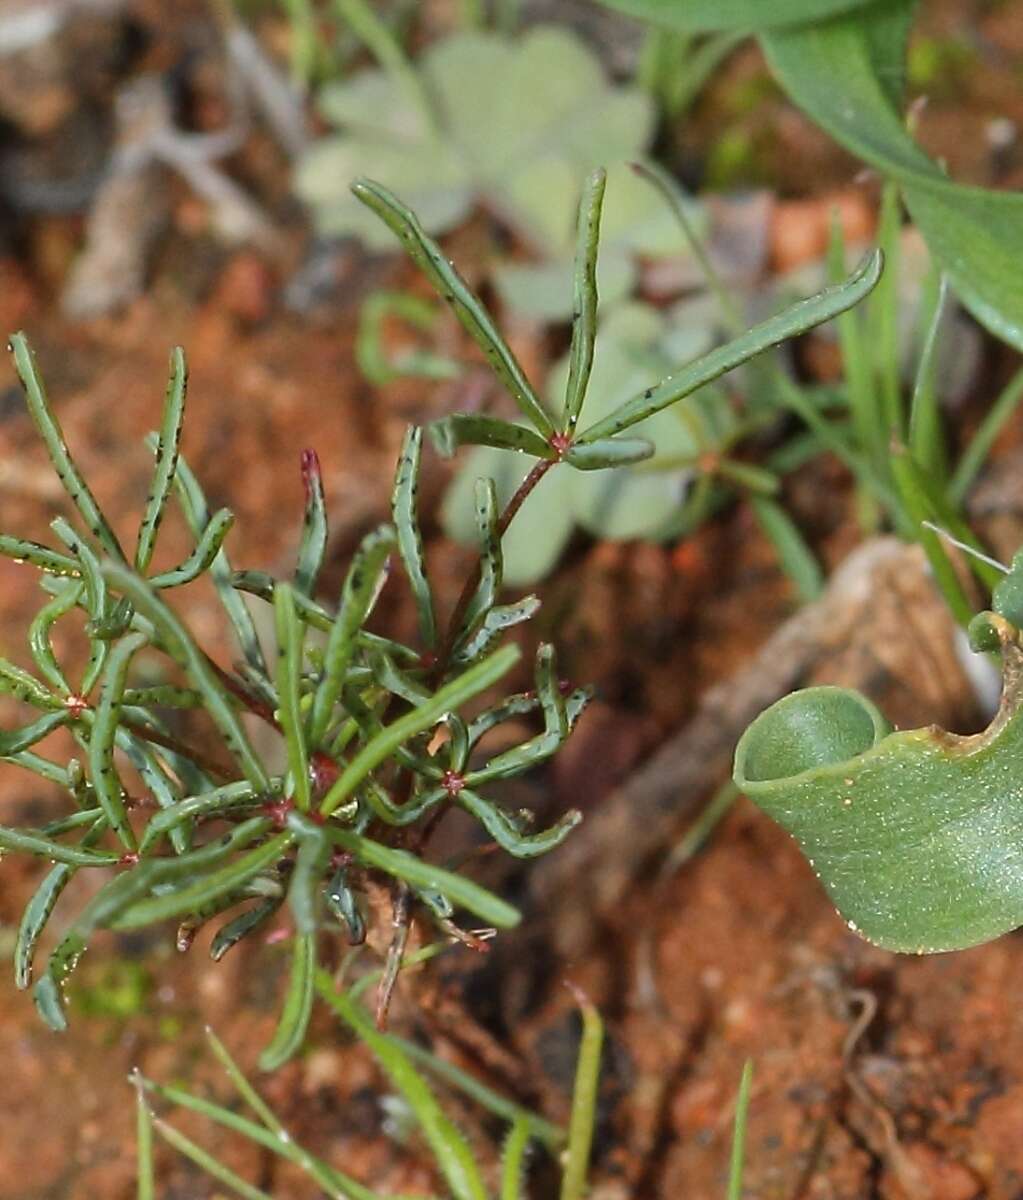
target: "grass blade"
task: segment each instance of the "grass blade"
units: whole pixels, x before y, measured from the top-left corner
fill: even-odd
[[[500,1200],[520,1200],[525,1171],[525,1156],[533,1133],[527,1121],[518,1117],[513,1123],[504,1144],[501,1168],[501,1185]]]
[[[1023,397],[1023,369],[1020,369],[1013,377],[989,409],[960,460],[953,473],[948,490],[949,501],[957,508],[961,505],[974,481],[985,463],[996,440],[1004,427],[1016,412]]]
[[[577,996],[580,1006],[583,1026],[574,1086],[565,1163],[559,1200],[582,1200],[585,1191],[594,1131],[604,1030],[603,1023],[596,1008],[581,995]]]
[[[749,501],[759,525],[774,547],[782,570],[792,583],[802,601],[809,602],[818,598],[823,590],[823,575],[820,566],[799,530],[783,507],[771,498],[750,492]]]
[[[230,1188],[244,1200],[275,1200],[270,1194],[248,1183],[233,1171],[221,1163],[210,1154],[166,1122],[158,1118],[153,1118],[153,1124],[157,1132],[174,1148],[219,1182]]]
[[[369,1047],[394,1085],[402,1094],[414,1113],[455,1200],[487,1200],[486,1191],[469,1146],[456,1127],[444,1113],[428,1085],[399,1047],[375,1029],[364,1009],[347,995],[336,991],[331,975],[319,970],[316,981],[317,989],[324,1000],[353,1030]]]
[[[153,1132],[152,1115],[146,1102],[142,1083],[137,1073],[132,1077],[136,1090],[136,1122],[137,1200],[155,1200],[155,1168],[153,1154]]]
[[[947,455],[936,378],[940,328],[945,311],[948,292],[947,278],[943,276],[938,286],[937,294],[918,365],[911,401],[908,440],[908,446],[914,458],[936,483],[943,485],[948,473]]]
[[[753,1060],[747,1060],[743,1069],[737,1098],[727,1193],[727,1200],[741,1200],[745,1153],[746,1130],[752,1083],[753,1071]]]

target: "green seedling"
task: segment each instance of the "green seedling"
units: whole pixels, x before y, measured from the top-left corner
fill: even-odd
[[[71,876],[80,869],[104,870],[104,880],[69,923],[34,987],[38,1010],[55,1030],[66,1027],[63,985],[97,929],[128,930],[175,920],[183,948],[207,920],[222,921],[210,948],[217,959],[286,904],[295,930],[285,1003],[278,1029],[262,1060],[268,1070],[298,1051],[310,1016],[322,931],[342,924],[353,941],[364,931],[355,892],[358,881],[381,881],[393,889],[396,929],[377,1005],[382,1023],[414,911],[474,945],[452,920],[460,909],[499,929],[516,924],[517,910],[464,875],[428,861],[423,848],[438,819],[452,807],[467,811],[496,843],[515,856],[531,857],[557,847],[580,818],[573,812],[539,832],[500,805],[492,786],[548,760],[566,740],[588,697],[559,679],[551,646],[537,649],[532,692],[465,711],[517,663],[519,650],[500,641],[537,610],[534,597],[502,605],[503,537],[519,509],[549,471],[600,471],[649,459],[655,447],[629,432],[761,352],[849,308],[876,286],[882,264],[874,254],[847,280],[795,306],[585,422],[582,418],[593,363],[596,328],[596,255],[605,175],[597,171],[587,183],[580,211],[575,321],[563,405],[549,414],[492,319],[411,212],[379,184],[360,180],[355,193],[393,230],[477,344],[527,423],[459,413],[433,425],[434,440],[448,453],[462,444],[497,446],[535,459],[507,506],[499,507],[492,479],[479,480],[473,498],[480,558],[445,626],[440,625],[424,563],[416,500],[422,432],[409,430],[396,468],[391,522],[367,534],[353,559],[335,604],[321,603],[316,586],[328,538],[317,456],[302,455],[306,502],[294,571],[288,580],[233,568],[224,545],[231,514],[212,512],[178,449],[186,393],[184,359],[175,351],[161,432],[151,438],[157,466],[131,561],[75,465],[23,335],[11,343],[35,423],[85,530],[59,517],[53,524],[60,551],[7,537],[0,549],[40,570],[46,603],[30,629],[29,650],[37,672],[0,662],[0,688],[39,714],[0,736],[0,756],[67,791],[72,813],[42,829],[0,829],[0,846],[51,860],[52,867],[25,911],[15,957],[17,981],[27,986],[41,934]],[[242,657],[230,670],[209,657],[166,596],[199,574],[210,575]],[[401,562],[419,617],[419,644],[406,646],[368,628],[392,558]],[[150,573],[155,537],[173,493],[195,538],[196,549],[177,568]],[[79,682],[56,654],[50,633],[57,620],[78,620],[91,651]],[[192,709],[212,726],[220,751],[207,757],[169,729],[163,709]],[[535,714],[540,730],[517,746],[487,757],[481,742],[498,723]],[[241,593],[272,603],[276,638],[269,667]],[[286,768],[273,772],[257,750],[246,721],[254,717],[280,736]],[[83,751],[64,766],[36,752],[36,742],[65,727]],[[152,687],[132,682],[141,661],[166,673],[169,682]]]

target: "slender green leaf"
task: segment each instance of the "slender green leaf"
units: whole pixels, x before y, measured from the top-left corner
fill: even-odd
[[[369,1047],[394,1085],[402,1094],[414,1113],[439,1167],[455,1200],[487,1200],[486,1190],[469,1146],[456,1127],[444,1113],[431,1090],[404,1053],[389,1039],[377,1031],[361,1006],[347,995],[336,991],[330,976],[322,971],[317,974],[316,985],[322,998],[355,1032]]]
[[[304,449],[301,456],[301,469],[305,495],[304,517],[295,575],[295,590],[309,596],[313,596],[327,546],[328,529],[321,468],[315,449]]]
[[[499,846],[514,857],[529,858],[540,856],[557,847],[583,819],[582,813],[575,809],[570,810],[548,829],[529,834],[523,833],[513,818],[496,804],[466,788],[458,793],[457,801],[459,806],[472,814]]]
[[[321,804],[322,815],[329,815],[348,799],[370,773],[408,740],[437,723],[448,711],[452,711],[496,682],[519,660],[520,652],[516,646],[506,646],[495,652],[439,689],[431,699],[388,725],[358,752],[328,792]]]
[[[504,1143],[501,1168],[501,1185],[500,1200],[520,1200],[525,1173],[525,1159],[532,1133],[528,1121],[518,1117],[513,1123]]]
[[[148,642],[144,634],[132,634],[117,645],[108,657],[100,700],[96,710],[89,743],[89,764],[92,781],[98,801],[111,826],[129,852],[138,848],[134,832],[128,821],[124,800],[124,792],[114,762],[115,738],[121,717],[122,698],[128,670],[133,656]]]
[[[564,1169],[559,1200],[582,1200],[585,1190],[595,1125],[604,1027],[597,1009],[587,1001],[581,1001],[582,1034],[576,1071]]]
[[[170,370],[160,431],[157,446],[153,478],[138,535],[134,564],[137,573],[145,575],[151,562],[157,536],[176,471],[187,389],[187,368],[184,351],[177,346],[170,354]]]
[[[400,239],[409,255],[451,307],[460,322],[483,352],[495,373],[507,389],[523,414],[544,438],[549,438],[556,430],[514,355],[500,334],[491,317],[434,241],[424,230],[417,217],[383,186],[370,180],[360,179],[351,184],[353,193],[385,222]]]
[[[481,414],[456,414],[431,422],[427,428],[436,449],[444,457],[451,457],[459,447],[467,445],[482,445],[511,450],[540,458],[554,460],[555,453],[550,444],[528,427]]]
[[[136,1084],[136,1145],[137,1183],[136,1200],[156,1200],[155,1181],[155,1168],[153,1154],[153,1134],[152,1115],[146,1102],[142,1083]]]
[[[252,619],[244,602],[232,585],[232,567],[226,551],[222,545],[210,568],[210,574],[220,599],[246,661],[261,678],[267,678],[267,668]],[[211,519],[209,507],[202,489],[183,456],[179,456],[174,477],[175,490],[187,523],[194,537],[200,541]],[[157,434],[149,434],[146,439],[146,445],[155,450],[158,444]]]
[[[425,647],[430,650],[435,646],[437,637],[436,622],[430,586],[426,574],[422,539],[418,516],[418,503],[417,498],[422,436],[422,427],[410,426],[405,433],[398,460],[392,497],[392,517],[397,534],[399,551],[417,608],[420,636]]]
[[[220,895],[238,888],[281,856],[292,837],[287,833],[280,833],[228,865],[213,871],[182,888],[138,901],[114,917],[111,923],[114,928],[127,929],[138,928],[200,909]],[[252,840],[256,830],[269,823],[256,818],[236,828],[230,839],[225,840],[225,850],[233,839],[242,842]],[[187,856],[181,856],[175,862],[182,862]]]
[[[564,431],[569,434],[574,431],[582,409],[592,367],[597,324],[598,295],[597,282],[597,261],[601,214],[606,184],[606,171],[601,168],[593,172],[586,181],[579,206],[574,281],[574,312],[564,410]]]
[[[48,922],[57,901],[75,872],[76,867],[68,863],[56,863],[47,874],[30,899],[23,912],[19,927],[14,956],[16,987],[23,989],[30,986],[35,952],[40,937]],[[92,828],[82,840],[81,848],[87,849],[101,837],[106,828],[106,818],[92,818]]]
[[[19,332],[11,336],[10,345],[15,367],[24,388],[30,415],[43,441],[59,479],[81,515],[87,528],[117,560],[124,561],[124,555],[117,539],[70,454],[60,425],[50,406],[32,351],[24,334]]]
[[[274,1200],[270,1194],[248,1183],[213,1156],[172,1126],[158,1118],[153,1118],[153,1125],[162,1138],[183,1155],[220,1183],[230,1188],[244,1200]]]
[[[752,1087],[753,1065],[752,1060],[747,1060],[743,1068],[736,1105],[727,1194],[727,1200],[741,1200],[745,1153],[747,1119]]]
[[[275,588],[274,601],[278,654],[276,682],[279,702],[278,717],[285,740],[295,802],[302,813],[308,811],[311,804],[311,784],[303,718],[300,705],[300,689],[303,655],[303,629],[296,618],[293,587],[285,582]]]
[[[652,458],[656,451],[652,442],[642,438],[603,438],[596,441],[571,446],[563,457],[566,463],[579,470],[597,470],[628,466]]]
[[[948,490],[949,501],[956,507],[962,504],[971,486],[982,469],[998,436],[1018,409],[1023,396],[1023,369],[1020,369],[1012,378],[988,410],[953,473]]]
[[[215,935],[210,946],[210,957],[217,963],[231,949],[246,937],[260,927],[279,910],[283,902],[283,897],[270,897],[260,901],[244,912],[224,924]]]
[[[774,547],[782,569],[791,581],[802,601],[809,602],[819,597],[823,589],[823,574],[819,564],[796,525],[782,506],[766,496],[750,494],[749,500],[759,525]]]
[[[206,705],[228,748],[239,762],[247,778],[258,790],[269,790],[270,781],[265,769],[253,747],[231,699],[208,660],[196,645],[184,624],[145,581],[128,569],[115,563],[108,563],[103,568],[106,576],[156,628],[167,651],[188,675],[192,683],[205,697]]]
[[[607,6],[666,28],[694,32],[728,29],[747,31],[779,25],[796,24],[808,21],[821,21],[836,14],[868,6],[874,0],[601,0]]]
[[[295,1055],[301,1047],[307,1030],[312,1008],[314,978],[316,969],[316,934],[312,932],[298,934],[294,940],[288,989],[281,1017],[272,1040],[260,1056],[259,1065],[265,1071],[275,1070]]]
[[[0,555],[11,558],[18,562],[26,562],[56,576],[79,576],[81,572],[79,564],[72,558],[39,543],[9,535],[0,535]]]
[[[521,914],[513,907],[467,878],[430,863],[406,851],[388,847],[355,833],[328,825],[327,833],[333,843],[351,852],[359,862],[405,881],[416,888],[436,891],[447,897],[452,903],[473,913],[488,924],[500,928],[512,928],[521,920]]]
[[[882,257],[875,251],[843,283],[829,287],[756,326],[745,334],[695,361],[654,387],[645,390],[621,405],[608,416],[584,431],[576,441],[585,444],[613,436],[669,406],[722,375],[781,342],[805,332],[845,311],[861,300],[877,285],[882,269]]]
[[[223,508],[213,514],[201,535],[199,542],[191,554],[176,567],[151,577],[149,585],[155,589],[166,589],[181,586],[192,581],[208,571],[221,551],[221,547],[235,520],[234,515],[229,509]]]
[[[309,730],[309,742],[314,748],[321,743],[326,733],[343,688],[346,672],[356,647],[356,637],[371,611],[385,579],[388,559],[397,542],[395,531],[389,525],[381,525],[363,540],[353,559],[343,586],[338,615],[331,629],[325,653],[323,674],[313,698]]]
[[[931,476],[934,481],[943,484],[947,476],[947,456],[937,384],[937,362],[940,339],[939,334],[946,306],[947,290],[946,280],[941,278],[917,369],[911,403],[908,437],[908,446],[915,459]]]

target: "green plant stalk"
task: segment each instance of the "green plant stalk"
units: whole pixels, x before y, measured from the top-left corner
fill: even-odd
[[[322,998],[369,1047],[393,1083],[413,1110],[455,1200],[487,1200],[485,1188],[468,1144],[441,1108],[430,1089],[405,1056],[390,1040],[375,1029],[365,1011],[346,994],[336,992],[331,977],[325,971],[318,971],[315,985]]]
[[[582,1019],[582,1036],[577,1063],[560,1200],[582,1200],[585,1191],[594,1132],[604,1028],[598,1009],[580,996],[580,1008]]]
[[[137,1072],[132,1076],[136,1091],[136,1141],[137,1183],[136,1200],[155,1200],[155,1169],[153,1155],[153,1131],[152,1116],[146,1103],[141,1079]]]
[[[175,1128],[159,1118],[153,1118],[153,1125],[162,1138],[180,1153],[194,1163],[214,1179],[231,1189],[244,1200],[274,1200],[270,1194],[248,1183],[202,1148]]]
[[[781,567],[794,586],[802,602],[810,602],[818,598],[823,592],[824,583],[822,570],[795,524],[782,506],[769,497],[750,491],[749,501],[760,528],[774,547]]]
[[[386,25],[365,0],[333,0],[333,8],[363,42],[382,67],[406,94],[410,102],[425,118],[428,129],[436,137],[439,133],[438,119],[434,106],[415,69],[405,54],[401,46]]]
[[[431,1072],[469,1097],[486,1109],[513,1125],[524,1124],[530,1138],[535,1138],[553,1151],[565,1143],[566,1135],[564,1130],[500,1095],[464,1071],[413,1042],[394,1034],[388,1034],[389,1039],[400,1047],[409,1058],[421,1063]]]
[[[513,1122],[504,1144],[501,1172],[501,1185],[500,1200],[520,1200],[525,1171],[525,1157],[531,1136],[530,1124],[520,1119]]]
[[[963,590],[953,565],[939,537],[922,523],[934,520],[937,515],[920,485],[918,474],[906,448],[894,447],[891,459],[892,472],[901,496],[904,507],[915,527],[914,536],[924,550],[936,582],[956,621],[965,629],[974,616],[974,610]]]
[[[936,381],[939,336],[947,299],[947,281],[943,277],[939,282],[931,309],[924,342],[917,369],[911,401],[908,437],[908,446],[914,458],[927,473],[933,483],[944,491],[948,475],[947,453]]]
[[[668,855],[661,872],[662,877],[670,876],[699,853],[719,824],[731,810],[740,794],[734,782],[729,780],[718,788],[709,801]]]
[[[742,1196],[747,1119],[752,1085],[753,1069],[752,1060],[747,1060],[743,1068],[736,1105],[727,1194],[727,1200],[741,1200]]]
[[[1023,369],[1020,369],[1012,378],[988,410],[953,473],[948,488],[948,497],[951,504],[957,508],[963,503],[969,490],[988,458],[991,450],[999,435],[1018,408],[1023,395]]]
[[[887,452],[888,441],[879,401],[879,393],[872,381],[872,363],[864,335],[862,315],[858,309],[851,309],[835,318],[844,375],[847,385],[852,423],[859,449],[874,472],[885,479],[888,475]],[[829,278],[833,282],[840,280],[847,272],[843,229],[837,214],[832,214],[828,256]]]

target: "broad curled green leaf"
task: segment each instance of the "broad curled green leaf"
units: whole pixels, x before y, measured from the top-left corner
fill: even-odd
[[[1023,289],[1019,287],[1018,264],[1023,258],[1023,195],[955,184],[917,145],[907,131],[891,76],[898,78],[915,0],[888,0],[837,19],[770,31],[763,43],[772,69],[794,100],[843,145],[902,186],[907,207],[965,305],[988,329],[1023,350]]]
[[[692,32],[723,30],[751,31],[812,21],[822,21],[834,15],[870,5],[875,0],[601,0],[608,6],[627,14],[667,28]]]
[[[1018,767],[1023,741],[1023,651],[1019,629],[995,612],[985,618],[1002,645],[1004,681],[1001,708],[986,731],[965,737],[933,727],[892,733],[878,710],[859,693],[832,687],[809,688],[782,699],[754,720],[737,747],[734,778],[739,788],[795,837],[851,929],[888,950],[922,953],[959,949],[985,942],[1023,924],[1023,849],[1019,836],[1019,814],[1023,796]]]

